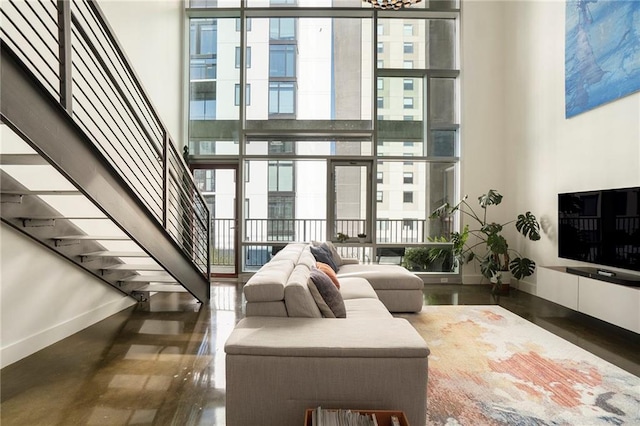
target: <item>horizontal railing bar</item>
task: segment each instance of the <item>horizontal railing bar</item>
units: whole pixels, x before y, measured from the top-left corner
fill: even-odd
[[[112,65],[115,65],[111,59],[112,56],[118,56],[109,54],[106,47],[102,43],[100,39],[91,26],[89,29],[93,35],[98,44],[106,54],[107,57]],[[118,70],[114,68],[114,72],[118,75],[119,80],[123,85],[127,85],[127,80],[132,77],[129,75],[122,75]],[[97,51],[96,47],[89,38],[80,36],[78,40],[83,41],[93,50]],[[138,108],[143,108],[128,87],[125,89],[132,98],[132,100]],[[154,124],[156,133],[154,136],[159,139],[161,138],[162,128],[156,123],[147,123],[150,124]],[[115,57],[118,59],[118,63],[123,64],[119,57]],[[128,111],[134,111],[133,109],[125,106]],[[80,10],[79,11],[82,17],[86,19]],[[106,37],[103,30],[100,33]],[[154,151],[157,146],[157,144],[154,144]],[[144,126],[142,126],[141,131],[144,131]],[[97,53],[94,52],[94,56],[98,56]],[[141,119],[139,123],[143,123]],[[100,69],[99,65],[97,68]]]
[[[37,72],[48,85],[53,89],[54,93],[59,94],[59,92],[57,88],[51,84],[44,74],[40,70],[23,49],[14,42],[13,43],[13,48],[17,49],[23,56],[24,60],[28,61],[32,69]],[[25,40],[33,50],[37,52],[37,50],[35,47],[22,32],[15,25],[7,15],[3,11],[3,15],[13,24],[15,28]],[[38,55],[43,61],[52,73],[57,77],[57,72],[51,66],[43,57],[38,54]],[[2,32],[11,40],[9,34],[2,27]]]
[[[103,154],[109,159],[112,166],[118,170],[121,176],[131,185],[135,188],[135,187],[117,163],[109,154],[102,150]],[[84,107],[81,102],[78,101],[76,104],[86,113],[88,119],[91,120],[96,127],[99,132],[108,140],[110,139],[103,133],[103,131],[97,124],[88,112]],[[97,139],[85,124],[84,127],[86,132],[92,136],[95,141]],[[84,122],[78,117],[77,113],[74,113],[76,118],[81,122]],[[79,87],[77,88],[86,96],[83,90]],[[74,100],[78,100],[74,94]],[[158,203],[158,207],[162,210],[162,208]],[[145,199],[145,204],[149,205],[148,203]],[[112,146],[115,151],[116,148]]]
[[[115,153],[117,153],[119,157],[123,159],[122,154],[107,135],[99,124],[94,118],[90,112],[86,108],[83,101],[81,99],[74,95],[74,98],[78,103],[87,116],[97,129],[107,141]],[[77,89],[87,98],[87,92],[86,94],[83,88],[83,85],[78,84],[79,82],[74,79]],[[97,137],[91,133],[96,142],[98,146],[105,146],[99,142]],[[160,186],[160,182],[155,182],[156,186]],[[158,160],[154,159],[151,163],[152,164]],[[112,162],[114,159],[110,156]],[[85,122],[85,127],[88,128]],[[153,183],[150,184],[153,186]],[[91,86],[87,84],[89,87]]]
[[[114,33],[102,12],[93,2],[87,2],[88,5],[97,21],[99,22],[99,27],[105,29],[104,34],[108,38],[118,57],[123,59],[121,62],[127,72],[132,78],[130,79],[135,86],[145,103],[147,111],[152,115],[154,122],[158,123],[160,129],[165,127],[162,123],[162,121],[157,112],[152,106],[153,104],[150,99],[144,88],[140,83],[140,80],[135,71],[131,66],[127,56],[117,40],[113,35]],[[160,145],[157,149],[160,153],[162,149]]]
[[[72,14],[72,21],[75,25],[74,29],[80,32],[80,33],[98,61],[103,70],[107,75],[113,86],[126,104],[129,109],[134,110],[130,102],[118,84],[113,74],[109,69],[104,61],[100,56],[87,35],[85,30],[80,25],[75,15]],[[153,139],[138,116],[134,113],[134,117],[141,127],[143,132],[149,140]],[[158,156],[162,156],[161,148],[154,144],[153,146]]]
[[[124,131],[117,123],[118,121],[110,112],[107,112],[109,116],[116,124],[115,126],[121,131],[126,140],[128,140],[127,136]],[[78,73],[85,81],[89,88],[98,99],[101,99],[92,87],[93,85],[89,84],[89,83],[84,77],[83,73]],[[107,126],[109,130],[116,139],[120,140],[118,136],[115,133],[113,128],[105,121],[102,122]],[[138,159],[143,162],[149,159],[149,163],[154,163],[158,160],[154,158],[150,159],[148,156],[146,159],[137,154]],[[147,173],[142,173],[146,180],[149,185],[153,186],[154,182],[153,181],[149,181],[149,177]],[[112,106],[118,110],[102,87],[102,91],[109,100]],[[78,89],[86,96],[88,95],[84,91],[80,85],[78,85]],[[100,100],[100,104],[108,111],[110,109]],[[124,160],[125,164],[128,164],[121,154],[118,155]],[[120,151],[112,144],[110,145],[118,152]],[[94,120],[92,120],[97,127],[98,123]],[[103,134],[108,141],[110,139],[103,133]],[[139,151],[134,148],[133,151],[137,153]],[[124,142],[121,142],[122,146],[126,146]],[[159,179],[159,174],[156,170],[156,174]],[[123,117],[118,113],[122,119],[124,122],[124,117]],[[149,170],[153,173],[153,168]],[[81,104],[83,103],[78,100]],[[73,79],[75,80],[77,84],[77,80]],[[136,139],[134,135],[134,140]],[[135,163],[135,159],[133,159]],[[86,110],[87,109],[83,107]],[[134,173],[135,176],[135,170]]]
[[[23,2],[26,4],[36,17],[42,24],[44,28],[48,31],[50,35],[53,39],[57,40],[57,36],[49,29],[47,25],[42,18],[40,14],[36,12],[29,1]],[[57,23],[55,19],[50,15],[47,15],[50,17],[56,27],[57,27]],[[48,10],[43,6],[43,8],[47,14],[48,14]],[[29,21],[19,12],[27,22]],[[55,56],[57,55],[52,51],[51,53]],[[41,1],[37,3],[42,5]],[[8,0],[12,3],[14,1]],[[42,37],[39,38],[44,41]]]

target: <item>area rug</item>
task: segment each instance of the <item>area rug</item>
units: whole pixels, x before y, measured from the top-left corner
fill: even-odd
[[[430,348],[427,400],[427,425],[640,425],[640,379],[499,306],[426,306],[420,315],[406,316],[423,337]]]

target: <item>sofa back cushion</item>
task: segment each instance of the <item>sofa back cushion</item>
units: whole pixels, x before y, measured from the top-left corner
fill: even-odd
[[[289,317],[321,318],[322,315],[308,287],[307,283],[311,272],[309,268],[303,264],[298,264],[289,277],[284,290],[285,303]]]
[[[245,297],[248,302],[261,302],[284,301],[284,288],[286,283],[294,268],[295,264],[293,261],[286,259],[277,260],[273,259],[259,270],[248,280],[243,289]]]
[[[302,251],[298,260],[297,264],[301,264],[306,266],[310,270],[314,268],[316,264],[316,262],[315,258],[312,253],[311,254],[310,248],[306,248],[306,249]]]

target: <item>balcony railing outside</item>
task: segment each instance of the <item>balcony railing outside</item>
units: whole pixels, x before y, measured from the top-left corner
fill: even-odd
[[[324,241],[327,237],[327,224],[325,219],[245,219],[246,242],[295,241]],[[416,243],[423,242],[423,235],[426,224],[424,220],[406,220],[378,219],[376,223],[376,243]],[[337,220],[334,227],[336,234],[339,232],[347,235],[354,240],[360,232],[367,234],[366,220]],[[336,236],[327,238],[336,241]]]
[[[290,242],[305,242],[330,240],[336,241],[335,237],[327,237],[327,221],[323,219],[245,219],[245,235],[243,245],[243,265],[250,270],[258,268],[268,261],[277,250]],[[378,219],[376,223],[376,239],[375,244],[392,245],[409,243],[418,244],[429,244],[426,240],[424,234],[427,224],[425,220],[404,220]],[[211,241],[212,265],[223,266],[234,266],[235,242],[233,228],[235,222],[231,219],[215,219],[211,219]],[[377,261],[378,256],[373,254],[371,245],[356,244],[356,235],[361,232],[366,233],[366,224],[364,220],[341,220],[336,222],[335,228],[351,237],[347,243],[338,247],[342,256],[357,258],[364,262]]]
[[[2,2],[2,42],[24,65],[51,96],[69,115],[106,161],[117,173],[145,207],[150,217],[155,219],[204,276],[209,277],[209,212],[182,157],[177,151],[167,131],[97,4],[90,0],[24,1],[8,0]]]

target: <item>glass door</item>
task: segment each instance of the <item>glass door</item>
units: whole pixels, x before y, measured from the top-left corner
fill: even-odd
[[[337,160],[331,161],[330,174],[331,183],[328,188],[334,188],[330,195],[328,214],[329,218],[329,236],[331,240],[341,242],[371,242],[373,236],[371,232],[371,194],[372,182],[371,173],[372,165],[370,161],[344,161]]]
[[[238,169],[236,163],[227,165],[192,165],[195,182],[202,193],[210,212],[210,252],[211,274],[215,277],[237,277],[238,265],[238,233],[239,229],[237,218],[237,190],[236,179]]]

